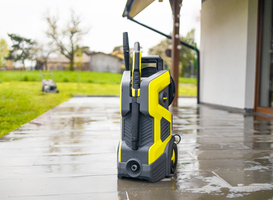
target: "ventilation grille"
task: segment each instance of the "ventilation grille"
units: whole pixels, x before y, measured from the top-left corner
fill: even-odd
[[[153,172],[153,176],[156,182],[157,181],[161,179],[161,178],[165,176],[165,169],[166,163],[166,159],[161,159],[161,160],[160,164],[159,162],[157,167]]]
[[[161,137],[162,143],[170,134],[170,122],[168,121],[164,118],[162,118],[161,121]]]
[[[131,115],[130,115],[124,119],[124,135],[123,133],[124,140],[128,147],[132,148],[131,143],[131,134],[132,126],[131,119]]]
[[[153,119],[149,118],[142,114],[140,114],[139,125],[139,147],[142,147],[150,143],[153,143]],[[132,148],[131,139],[132,124],[131,119],[131,114],[128,115],[128,116],[124,118],[123,125],[124,125],[123,130],[124,130],[123,137],[128,147]]]
[[[141,147],[147,145],[149,143],[153,142],[153,120],[149,118],[142,114],[140,116],[140,141],[139,146]]]

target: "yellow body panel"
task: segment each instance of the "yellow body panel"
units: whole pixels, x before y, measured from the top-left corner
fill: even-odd
[[[173,150],[171,159],[174,165],[175,161],[175,151]]]
[[[132,87],[132,96],[135,97],[136,91],[137,90],[137,97],[141,96],[140,95],[140,89],[134,89]]]
[[[122,139],[119,144],[119,162],[121,162],[121,147]]]
[[[172,116],[170,112],[165,108],[159,104],[159,92],[163,90],[165,88],[170,84],[170,76],[168,71],[167,71],[161,75],[150,82],[148,87],[148,105],[149,113],[154,119],[154,144],[149,148],[148,157],[148,164],[152,164],[155,161],[163,154],[166,147],[171,138],[172,133],[172,129],[170,129],[170,134],[162,143],[161,138],[161,124],[160,122],[163,116],[167,121],[169,121],[171,125],[170,127],[172,127]],[[122,132],[122,115],[121,117],[121,137],[119,147],[119,152],[118,159],[120,163],[121,161],[121,154]],[[122,106],[122,87],[121,85],[120,92],[120,109]],[[132,94],[135,94],[136,90],[132,88]],[[138,89],[137,93],[139,97],[140,95],[140,89]]]
[[[172,116],[170,112],[165,108],[159,104],[159,99],[158,95],[160,91],[167,87],[170,83],[170,76],[168,71],[165,72],[165,73],[150,82],[149,87],[149,103],[148,101],[149,107],[149,113],[153,118],[154,116],[154,144],[150,147],[149,151],[148,160],[148,164],[151,164],[163,154],[166,146],[171,138],[172,133],[172,129],[170,129],[170,136],[162,142],[161,139],[161,126],[160,121],[162,117],[163,117],[172,124]]]

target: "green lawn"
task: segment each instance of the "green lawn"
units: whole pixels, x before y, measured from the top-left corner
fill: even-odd
[[[197,86],[195,85],[179,85],[178,92],[180,97],[181,96],[197,96]]]
[[[59,104],[69,99],[72,96],[66,95],[64,93],[54,94],[50,94],[41,92],[40,88],[40,84],[37,82],[5,82],[0,84],[0,137],[17,128],[21,125],[33,119]]]
[[[91,72],[66,72],[54,71],[54,77],[60,93],[47,93],[41,92],[41,79],[38,71],[0,71],[0,137],[28,122],[47,111],[72,97],[72,95],[78,94],[89,95],[119,95],[121,75],[122,74]],[[196,86],[191,79],[186,81],[191,84],[185,85],[185,79],[184,84],[179,86],[179,96],[196,96]]]
[[[188,84],[197,85],[197,79],[195,78],[191,78],[179,77],[179,83],[182,84]]]
[[[92,83],[100,83],[119,84],[122,76],[122,74],[114,73],[103,73],[99,72],[81,71],[55,71],[53,72],[54,80],[57,82],[71,82]],[[41,80],[41,76],[39,71],[0,71],[0,82],[19,81],[23,81],[40,82]],[[194,78],[188,78],[180,77],[179,79],[179,83],[186,84],[191,84],[196,85],[198,81]],[[51,78],[50,73],[51,72],[43,72],[44,76],[44,78]]]
[[[55,82],[71,82],[92,83],[98,83],[119,84],[122,76],[122,74],[114,73],[103,73],[99,72],[81,71],[54,71],[53,74]],[[17,81],[23,81],[40,82],[41,80],[41,76],[39,71],[3,71],[1,72],[0,73],[0,82]],[[45,79],[51,79],[51,77],[50,72],[43,72],[44,78]]]

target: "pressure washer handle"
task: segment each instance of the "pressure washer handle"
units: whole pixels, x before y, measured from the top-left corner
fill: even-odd
[[[156,67],[158,71],[161,70],[163,70],[163,59],[159,56],[144,56],[146,57],[142,57],[141,60],[142,63],[156,63]]]
[[[136,42],[134,46],[133,62],[132,75],[132,113],[131,117],[132,127],[132,134],[131,141],[133,151],[138,149],[139,135],[139,104],[137,103],[137,99],[140,95],[140,91],[141,63],[141,57],[140,46],[138,42]]]
[[[123,34],[123,51],[124,55],[125,67],[126,71],[129,71],[129,60],[130,56],[129,45],[128,38],[128,34],[129,33],[125,32]]]
[[[132,85],[133,89],[135,89],[135,90],[140,88],[141,69],[141,57],[140,46],[139,42],[136,42],[134,45],[133,63],[132,75],[133,76],[132,78],[132,82],[133,80]],[[134,97],[134,94],[133,95]]]

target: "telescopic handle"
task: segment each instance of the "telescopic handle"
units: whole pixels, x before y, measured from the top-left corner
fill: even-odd
[[[132,72],[132,116],[131,114],[132,129],[131,142],[133,151],[138,149],[139,137],[139,105],[137,102],[137,98],[138,98],[140,94],[140,90],[141,64],[141,58],[140,45],[137,41],[134,45],[133,63]]]
[[[129,33],[125,32],[123,34],[123,50],[125,63],[125,67],[126,71],[129,71],[129,59],[130,55],[128,38],[128,34]]]
[[[141,70],[141,57],[140,46],[139,42],[135,42],[134,47],[133,63],[132,76],[133,76],[132,79],[132,85],[133,89],[139,89],[140,87]]]

